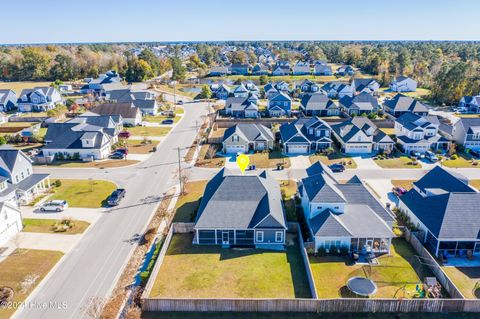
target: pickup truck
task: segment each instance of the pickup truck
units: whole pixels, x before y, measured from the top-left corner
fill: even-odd
[[[112,193],[108,198],[107,202],[109,206],[118,206],[121,200],[125,195],[126,194],[126,190],[122,188],[119,188],[112,192]]]

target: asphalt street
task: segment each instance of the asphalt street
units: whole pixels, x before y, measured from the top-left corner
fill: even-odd
[[[177,160],[177,147],[181,148],[181,158],[196,136],[196,123],[202,115],[207,113],[207,103],[185,103],[185,116],[159,146],[156,153],[146,161],[131,167],[105,170],[95,169],[35,169],[35,172],[51,172],[53,178],[63,177],[80,178],[109,179],[126,188],[127,194],[121,205],[103,214],[74,249],[62,259],[60,263],[30,296],[23,309],[16,312],[15,317],[32,319],[81,318],[87,302],[92,297],[107,297],[111,292],[129,257],[135,246],[135,237],[143,232],[164,192],[177,183],[175,173],[178,167]]]

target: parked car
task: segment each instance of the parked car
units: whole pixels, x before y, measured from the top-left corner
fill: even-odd
[[[183,105],[184,104],[183,100],[179,100],[177,103],[177,105]]]
[[[425,153],[425,157],[432,162],[437,162],[439,160],[437,156],[432,152],[431,151],[428,151]]]
[[[421,156],[420,152],[416,151],[412,151],[411,150],[410,155],[415,157],[417,158],[420,158]]]
[[[174,121],[170,119],[166,119],[162,121],[161,124],[173,124],[174,122]]]
[[[119,137],[122,138],[129,138],[131,135],[132,134],[128,131],[123,131],[119,133]]]
[[[111,206],[118,206],[121,200],[125,195],[126,194],[126,190],[122,188],[119,188],[112,192],[112,194],[108,197],[107,204]]]
[[[125,158],[125,154],[121,152],[117,152],[117,151],[115,152],[108,157],[111,159],[123,159]]]
[[[405,194],[408,191],[405,188],[401,187],[394,187],[392,190],[393,193],[398,197],[399,197]]]
[[[343,172],[345,170],[345,166],[342,164],[336,163],[338,164],[333,164],[328,167],[333,171],[331,172]]]
[[[117,148],[115,151],[115,153],[119,152],[125,155],[128,155],[128,149],[126,148]]]
[[[47,211],[52,211],[59,212],[63,211],[68,208],[68,203],[64,200],[54,200],[46,202],[40,206],[40,211],[44,212]]]

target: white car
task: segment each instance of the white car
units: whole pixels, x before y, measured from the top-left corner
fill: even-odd
[[[53,200],[51,201],[46,202],[40,206],[40,211],[44,212],[47,211],[52,211],[59,212],[63,211],[68,208],[68,204],[66,201],[62,200]]]

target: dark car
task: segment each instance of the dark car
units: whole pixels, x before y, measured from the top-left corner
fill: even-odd
[[[392,190],[393,194],[397,196],[398,197],[402,196],[408,191],[405,188],[401,187],[394,187]]]
[[[125,154],[121,152],[115,152],[108,157],[111,159],[123,159],[125,158]]]
[[[173,124],[174,122],[174,121],[170,119],[166,119],[162,121],[161,124]]]
[[[115,151],[115,153],[121,153],[125,155],[128,155],[128,149],[126,148],[117,148]]]
[[[177,105],[182,105],[185,103],[181,100],[180,99],[177,103]]]
[[[107,201],[109,206],[118,206],[121,200],[125,195],[126,194],[126,190],[121,188],[119,188],[112,192]]]
[[[122,138],[129,138],[131,135],[132,134],[128,131],[123,131],[119,133],[119,137]]]
[[[345,166],[342,164],[340,164],[336,163],[338,164],[333,164],[328,167],[333,171],[331,172],[343,172],[345,170]]]

